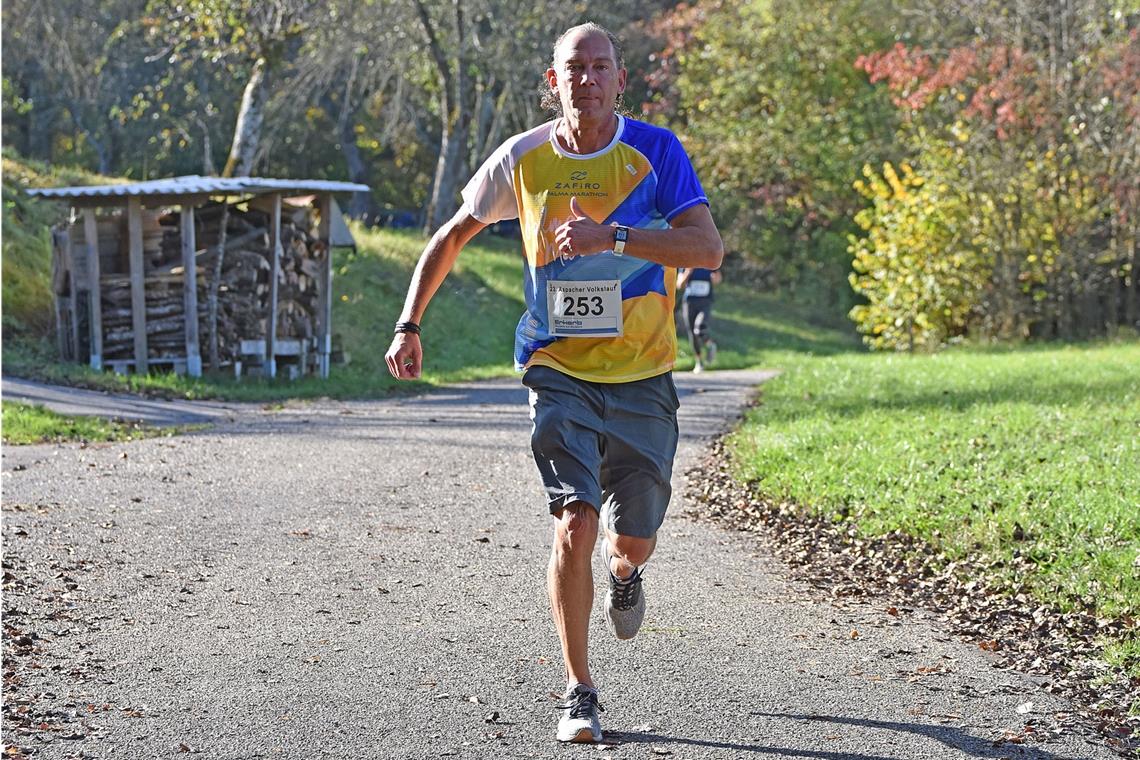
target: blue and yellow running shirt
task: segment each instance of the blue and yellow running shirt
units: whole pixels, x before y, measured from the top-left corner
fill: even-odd
[[[708,199],[681,144],[670,131],[620,116],[613,142],[593,154],[568,153],[555,139],[555,120],[509,139],[490,156],[463,190],[466,211],[484,223],[519,218],[525,255],[524,284],[527,309],[516,328],[514,357],[517,370],[542,364],[583,380],[599,382],[630,382],[662,374],[674,367],[676,338],[673,314],[677,270],[631,256],[616,256],[609,252],[570,258],[558,255],[554,231],[571,217],[570,198],[576,197],[581,208],[596,222],[646,229],[665,229],[677,214]]]

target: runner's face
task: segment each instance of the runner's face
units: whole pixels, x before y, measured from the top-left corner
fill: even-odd
[[[571,34],[561,44],[556,54],[554,66],[547,71],[547,80],[552,90],[556,90],[560,98],[564,114],[574,123],[582,122],[591,123],[607,119],[613,114],[617,96],[625,90],[626,70],[618,67],[610,41],[606,36],[593,32],[583,31]]]

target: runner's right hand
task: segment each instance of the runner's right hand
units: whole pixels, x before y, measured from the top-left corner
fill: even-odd
[[[394,378],[402,380],[416,379],[420,377],[422,366],[422,348],[420,337],[413,333],[396,333],[389,349],[384,357],[390,373]]]

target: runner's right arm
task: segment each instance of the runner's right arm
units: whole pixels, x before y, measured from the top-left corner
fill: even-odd
[[[487,224],[475,218],[464,206],[434,234],[423,252],[412,277],[404,307],[398,321],[420,323],[430,301],[450,271],[463,247]],[[390,374],[397,379],[417,379],[422,370],[422,347],[419,335],[407,331],[395,335],[385,358]]]

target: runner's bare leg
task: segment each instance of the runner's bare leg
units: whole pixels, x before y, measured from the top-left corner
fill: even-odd
[[[580,683],[593,687],[588,664],[588,629],[593,600],[593,581],[591,563],[598,531],[598,514],[592,507],[583,502],[573,502],[556,515],[555,534],[548,571],[548,586],[553,620],[559,635],[569,684]]]

